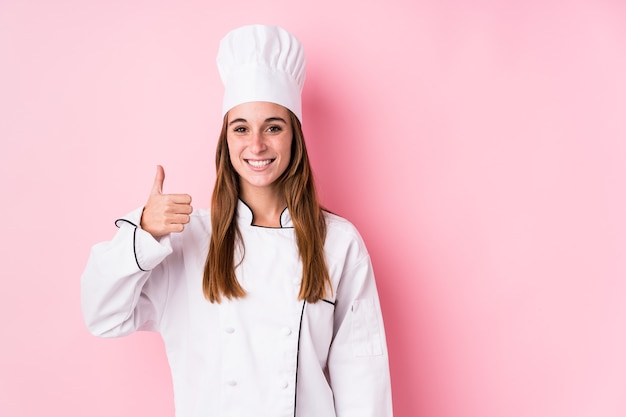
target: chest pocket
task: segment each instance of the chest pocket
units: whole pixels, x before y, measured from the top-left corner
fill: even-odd
[[[352,305],[350,313],[351,317],[351,343],[354,356],[361,357],[382,355],[382,351],[381,334],[376,305],[373,298],[355,300]]]

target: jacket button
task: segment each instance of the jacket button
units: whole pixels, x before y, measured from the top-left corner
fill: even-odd
[[[235,329],[232,327],[228,327],[224,329],[225,332],[231,334],[235,332]]]
[[[279,387],[283,389],[289,388],[288,387],[289,385],[287,381],[282,381],[281,383],[280,381]]]
[[[283,335],[287,336],[291,335],[292,332],[290,328],[286,327],[282,329],[282,331]]]
[[[233,387],[237,385],[237,381],[235,380],[229,380],[225,383],[228,383],[226,384]]]

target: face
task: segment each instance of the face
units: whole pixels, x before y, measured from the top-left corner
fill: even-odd
[[[227,140],[231,163],[240,178],[241,190],[244,194],[255,189],[270,189],[274,187],[277,179],[281,176],[288,166],[290,161],[293,133],[288,110],[282,106],[267,102],[252,102],[241,104],[228,111],[227,126]]]

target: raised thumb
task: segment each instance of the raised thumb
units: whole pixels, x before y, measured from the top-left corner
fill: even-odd
[[[165,177],[164,170],[162,166],[161,165],[157,165],[157,170],[153,186],[151,193],[154,194],[162,194],[163,185]]]

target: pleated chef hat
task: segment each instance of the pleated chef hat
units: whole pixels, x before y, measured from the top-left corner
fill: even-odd
[[[279,26],[249,25],[232,30],[221,40],[217,57],[218,70],[225,88],[222,110],[223,115],[239,104],[256,101],[264,101],[278,104],[290,109],[302,122],[302,109],[301,94],[305,77],[305,58],[303,49],[297,38]]]

